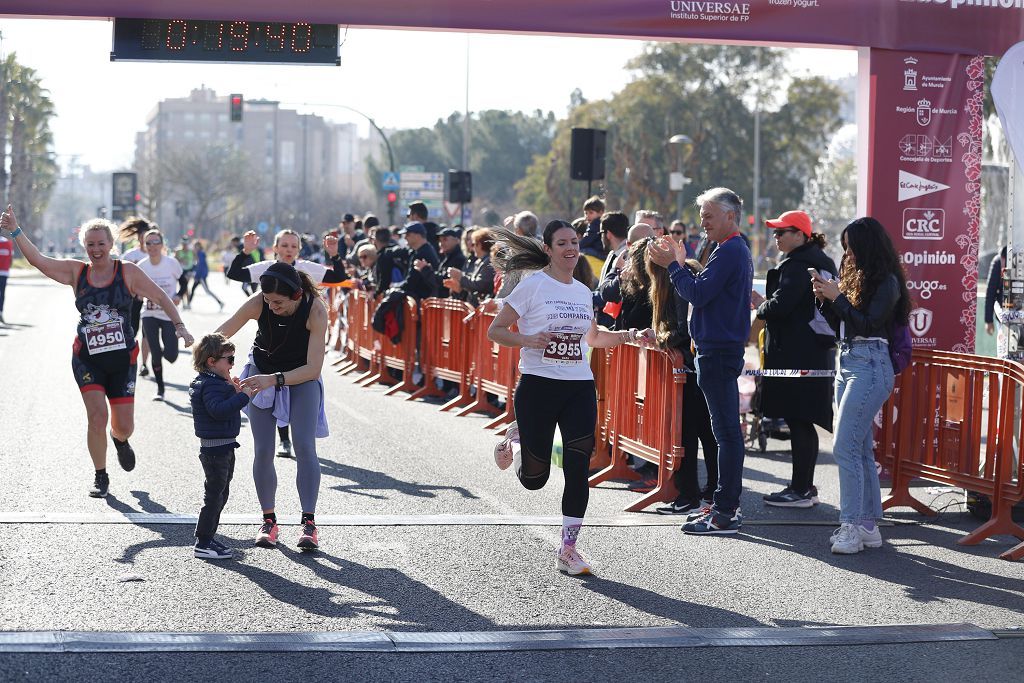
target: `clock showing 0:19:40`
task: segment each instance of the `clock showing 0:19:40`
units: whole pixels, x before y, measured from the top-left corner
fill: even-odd
[[[259,22],[235,20],[129,19],[115,18],[111,61],[253,62],[272,64],[305,64],[338,65],[338,26],[334,24]]]

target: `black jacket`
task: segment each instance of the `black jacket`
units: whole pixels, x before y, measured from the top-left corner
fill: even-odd
[[[434,296],[435,292],[434,274],[439,264],[437,253],[429,243],[425,243],[417,249],[406,249],[408,264],[405,281],[402,287],[406,294],[418,300]],[[420,259],[427,261],[429,265],[422,271],[416,269],[415,262]]]
[[[757,316],[765,321],[764,368],[769,369],[803,369],[832,370],[835,364],[834,346],[823,344],[809,323],[814,318],[815,304],[808,268],[826,272],[835,277],[838,271],[833,261],[816,245],[809,243],[790,251],[776,267],[768,271],[766,279],[766,300],[757,308]],[[761,411],[765,416],[809,420],[828,430],[832,431],[832,379],[827,377],[817,378],[765,378],[761,382]]]
[[[443,298],[449,297],[450,293],[448,289],[442,285],[444,279],[447,279],[447,273],[449,268],[455,268],[461,271],[465,272],[466,262],[466,256],[458,246],[450,252],[442,252],[442,258],[434,274],[434,285],[436,296]]]
[[[235,438],[239,435],[241,423],[240,411],[248,404],[249,398],[245,393],[237,391],[233,384],[219,375],[205,371],[198,374],[188,387],[196,437],[208,439]]]
[[[898,280],[895,274],[891,274],[887,280],[879,285],[872,298],[862,310],[855,308],[844,294],[840,294],[834,302],[823,301],[819,306],[824,316],[839,334],[841,321],[845,323],[845,334],[844,339],[848,340],[858,336],[888,338],[890,321],[901,294]]]
[[[994,307],[996,302],[1003,303],[1002,257],[997,255],[991,262],[986,289],[986,295],[984,305],[984,323],[994,323]]]
[[[465,300],[475,307],[486,299],[491,298],[494,294],[495,271],[490,262],[490,256],[486,255],[482,258],[477,260],[471,273],[463,275],[460,281],[462,289],[466,296]]]
[[[379,333],[389,338],[392,343],[396,344],[400,343],[405,323],[404,319],[406,296],[400,289],[396,288],[386,293],[385,297],[381,300],[374,314],[371,324],[372,328]]]

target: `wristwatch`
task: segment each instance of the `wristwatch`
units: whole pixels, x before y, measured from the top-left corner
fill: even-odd
[[[276,387],[279,388],[285,386],[285,378],[283,372],[278,372],[275,374],[276,382]]]

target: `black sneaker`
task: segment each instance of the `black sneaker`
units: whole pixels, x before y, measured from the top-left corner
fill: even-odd
[[[777,492],[763,497],[765,504],[770,506],[792,508],[811,508],[814,504],[809,494],[801,494],[791,489]]]
[[[738,510],[731,516],[713,510],[701,517],[683,524],[681,528],[684,534],[695,535],[734,535],[739,531],[742,525],[742,517]]]
[[[133,470],[136,464],[136,457],[134,452],[127,440],[123,441],[119,441],[111,435],[117,454],[118,462],[124,471],[129,472]]]
[[[702,501],[708,504],[713,503],[714,495],[717,486],[715,487],[707,487],[702,489],[700,497]]]
[[[279,448],[276,454],[278,458],[279,457],[286,458],[291,457],[292,450],[292,446],[290,440],[282,440],[280,444]]]
[[[212,539],[205,542],[200,542],[197,538],[194,548],[194,557],[202,559],[209,559],[213,560],[220,559],[231,559],[233,556],[232,551],[221,544],[215,544]]]
[[[95,475],[93,487],[89,490],[89,497],[99,498],[106,497],[108,493],[109,483],[109,475],[105,472],[96,472]]]
[[[701,508],[703,503],[698,499],[692,500],[677,500],[665,506],[661,506],[656,508],[657,513],[665,515],[672,515],[687,514],[695,511]]]
[[[145,377],[149,375],[149,370],[148,368],[144,363],[138,373],[140,377]]]

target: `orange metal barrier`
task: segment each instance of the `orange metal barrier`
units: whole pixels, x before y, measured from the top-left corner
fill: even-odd
[[[405,399],[412,400],[428,396],[436,396],[444,394],[436,388],[435,378],[459,384],[459,395],[441,407],[441,412],[464,406],[473,401],[470,391],[470,374],[472,351],[475,346],[476,321],[474,308],[464,302],[453,299],[429,298],[421,302],[420,315],[421,327],[420,368],[424,375],[424,385]]]
[[[479,307],[473,316],[472,322],[475,326],[475,333],[472,337],[474,353],[473,352],[472,383],[476,390],[473,402],[460,410],[456,415],[463,416],[473,412],[486,412],[496,416],[483,427],[490,429],[502,427],[516,420],[512,397],[518,377],[518,349],[502,346],[491,341],[487,336],[487,330],[498,312]],[[501,413],[485,399],[488,392],[505,398],[505,411]]]
[[[636,478],[627,464],[627,455],[639,457],[658,466],[658,485],[649,493],[624,509],[628,512],[638,511],[655,502],[672,500],[679,494],[672,476],[682,463],[682,416],[683,386],[686,380],[685,369],[680,355],[646,349],[632,343],[619,346],[610,354],[608,406],[611,413],[608,430],[608,439],[611,446],[611,464],[590,478],[591,487],[614,478]]]
[[[595,429],[595,448],[590,463],[590,470],[603,470],[611,464],[609,431],[613,401],[609,401],[609,370],[614,349],[592,348],[590,360],[591,369],[594,376],[597,396],[597,423]]]
[[[914,350],[911,365],[897,377],[897,390],[882,409],[882,424],[876,449],[877,460],[893,469],[892,493],[883,501],[883,508],[908,506],[927,516],[936,512],[910,494],[911,480],[919,478],[976,491],[990,497],[993,506],[990,520],[957,542],[969,546],[995,535],[1012,535],[1024,541],[1024,529],[1011,519],[1012,506],[1024,498],[1024,474],[1020,458],[1024,426],[1024,415],[1021,408],[1024,397],[1024,366],[1014,362],[952,352]],[[1001,555],[1006,559],[1018,559],[1024,555],[1024,543]]]
[[[362,291],[351,292],[346,302],[346,340],[345,347],[347,355],[346,363],[338,368],[338,372],[343,375],[358,370],[364,373],[357,381],[370,376],[370,364],[374,355],[373,337],[374,333],[371,326],[375,305],[372,297],[369,293]]]
[[[406,296],[405,303],[404,325],[400,341],[396,344],[382,334],[378,333],[370,328],[374,352],[371,362],[371,371],[368,376],[357,381],[362,387],[368,387],[378,383],[391,386],[384,395],[391,395],[400,391],[413,393],[417,388],[412,378],[416,362],[416,332],[418,317],[418,305],[415,299]],[[388,371],[390,369],[400,370],[402,374],[402,380],[395,379]],[[371,325],[374,312],[370,312],[367,327]]]

